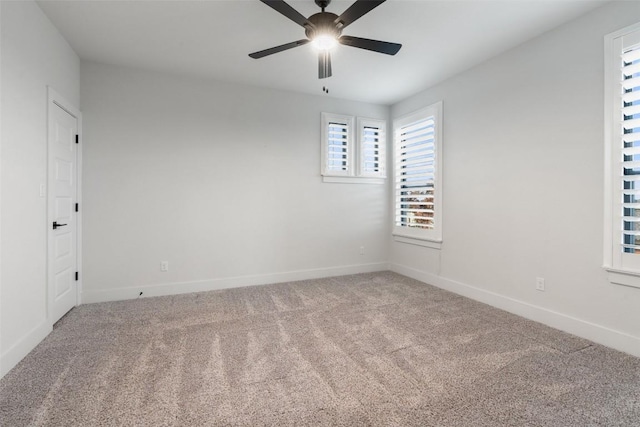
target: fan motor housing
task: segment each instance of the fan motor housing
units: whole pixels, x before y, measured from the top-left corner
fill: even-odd
[[[315,3],[324,11],[325,8],[330,4],[331,0],[315,0]]]
[[[337,39],[342,34],[336,23],[338,15],[328,12],[320,12],[309,17],[308,21],[312,23],[315,27],[306,28],[305,33],[308,38],[312,40],[319,35],[327,35]]]

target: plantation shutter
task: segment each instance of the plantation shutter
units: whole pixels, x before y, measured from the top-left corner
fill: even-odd
[[[401,127],[397,131],[395,149],[395,225],[401,227],[409,227],[425,229],[433,229],[435,216],[434,202],[437,189],[435,185],[436,169],[436,161],[435,118],[432,116]]]
[[[371,177],[385,177],[386,153],[386,122],[382,120],[358,118],[359,140],[359,151],[360,167],[359,172],[360,176]]]
[[[322,144],[321,171],[323,182],[378,184],[384,183],[386,162],[385,152],[386,148],[386,120],[365,118],[350,116],[323,112],[321,116],[322,120],[321,137]]]
[[[640,46],[636,45],[632,48],[625,49],[622,54],[621,85],[621,100],[619,105],[621,118],[620,141],[622,152],[622,172],[621,176],[622,198],[622,252],[627,253],[640,254]]]
[[[329,121],[328,125],[327,148],[327,159],[326,170],[330,173],[347,173],[349,168],[349,127],[348,123],[340,121]]]

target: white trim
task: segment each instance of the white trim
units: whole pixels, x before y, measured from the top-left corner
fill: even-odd
[[[410,236],[405,235],[396,233],[392,233],[395,242],[425,247],[436,249],[441,249],[442,244],[442,240],[435,240],[426,238]]]
[[[335,183],[358,184],[374,184],[378,185],[383,184],[386,182],[385,178],[360,177],[356,176],[323,176],[322,181],[326,183]]]
[[[52,326],[47,318],[26,334],[10,348],[0,355],[0,378],[4,377],[8,372],[12,369],[38,345],[52,330]]]
[[[389,264],[385,262],[375,263],[293,271],[260,275],[241,276],[197,281],[156,284],[143,286],[90,291],[85,291],[83,297],[84,303],[92,303],[133,299],[138,298],[140,292],[143,292],[143,297],[163,296],[197,292],[209,291],[258,285],[315,279],[320,278],[371,272],[385,271],[389,269]]]
[[[636,23],[628,26],[612,33],[608,34],[605,36],[605,40],[608,39],[612,39],[617,38],[636,31],[640,30],[640,23]]]
[[[631,287],[640,288],[640,273],[632,271],[617,269],[609,267],[604,267],[608,274],[608,278],[611,283]]]
[[[612,227],[613,219],[613,196],[612,192],[613,188],[612,171],[613,129],[613,120],[612,113],[614,110],[614,103],[612,95],[614,93],[612,80],[614,72],[612,62],[614,34],[605,35],[604,42],[604,143],[603,153],[604,161],[604,237],[603,244],[604,264],[605,268],[613,265],[613,231]]]
[[[455,293],[549,326],[638,357],[640,357],[640,337],[635,336],[567,315],[515,299],[481,289],[467,284],[412,268],[404,265],[392,263],[389,268],[395,272]]]
[[[83,138],[82,129],[82,114],[78,108],[55,90],[47,85],[48,102],[47,100],[47,128],[49,130],[51,116],[50,109],[51,105],[55,104],[76,118],[77,122],[77,130],[80,142],[76,148],[76,157],[77,166],[76,177],[76,200],[80,207],[79,211],[76,217],[76,268],[79,273],[79,279],[76,284],[76,306],[82,304],[82,213],[83,209],[82,200],[82,142]],[[53,295],[52,282],[50,284],[49,265],[47,265],[47,320],[53,325],[52,317],[53,309]],[[49,133],[47,129],[47,193],[49,184]],[[47,225],[47,264],[48,264],[49,244],[48,222]],[[47,221],[49,220],[50,212],[49,199],[47,196]]]

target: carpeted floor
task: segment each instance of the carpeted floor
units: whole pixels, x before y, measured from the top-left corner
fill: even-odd
[[[85,305],[73,309],[32,353],[0,381],[0,426],[258,426],[262,425],[489,426],[640,426],[640,360],[391,272],[384,272],[167,297]]]

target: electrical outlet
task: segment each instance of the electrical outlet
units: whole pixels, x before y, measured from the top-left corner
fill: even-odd
[[[537,277],[536,280],[536,289],[539,291],[545,291],[545,279],[540,277]]]
[[[168,272],[169,268],[169,266],[168,261],[161,261],[160,266],[160,270],[163,272]]]
[[[360,255],[364,255],[365,253],[365,248],[364,246],[360,246],[360,250],[359,251]]]

